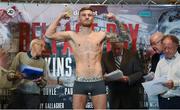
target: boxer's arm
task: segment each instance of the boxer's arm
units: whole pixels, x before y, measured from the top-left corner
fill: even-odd
[[[109,31],[109,33],[107,32],[105,36],[105,39],[108,40],[109,38],[110,42],[119,42],[121,40],[119,38],[121,37],[117,35],[119,34],[114,33],[110,33]]]
[[[69,40],[71,37],[71,33],[73,32],[69,31],[57,32],[56,33],[57,27],[58,26],[60,21],[62,20],[60,19],[68,19],[69,17],[67,12],[63,12],[65,13],[60,14],[50,25],[47,30],[45,34],[45,37],[49,39],[60,40],[60,41]]]
[[[123,38],[129,38],[129,36],[125,30],[121,28],[123,27],[119,25],[121,25],[118,19],[117,20],[113,13],[107,13],[109,14],[105,15],[105,19],[106,18],[110,21],[114,22],[116,24],[117,32],[115,33],[111,33],[113,32],[106,33],[105,37],[106,36],[105,38],[108,39],[110,39],[110,41],[114,42],[112,41],[116,42],[123,41]]]

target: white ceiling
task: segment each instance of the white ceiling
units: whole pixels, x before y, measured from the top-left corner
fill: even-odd
[[[79,4],[179,4],[180,2],[180,0],[0,0],[1,1],[6,1],[20,3],[64,3]]]

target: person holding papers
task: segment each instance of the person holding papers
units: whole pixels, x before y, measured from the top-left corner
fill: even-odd
[[[164,57],[163,51],[162,44],[161,42],[163,37],[163,33],[159,32],[156,32],[152,34],[150,38],[150,44],[155,53],[154,54],[151,59],[150,65],[151,64],[150,70],[148,74],[144,76],[144,79],[147,81],[149,81],[153,79],[154,78],[154,74],[156,69],[157,63],[158,63],[160,59]]]
[[[13,82],[12,94],[12,98],[11,98],[9,103],[8,108],[25,109],[25,108],[32,109],[39,108],[40,100],[40,92],[41,88],[45,87],[45,86],[47,82],[45,79],[45,75],[47,71],[45,60],[42,58],[41,57],[42,52],[44,49],[44,44],[43,40],[37,39],[33,39],[30,44],[30,51],[28,52],[19,52],[14,59],[9,69],[11,71],[7,76],[7,78],[8,80]]]
[[[102,60],[102,64],[104,73],[106,73],[104,76],[108,83],[109,90],[110,106],[111,109],[116,109],[135,108],[140,108],[140,103],[139,105],[140,99],[139,88],[140,90],[141,86],[143,71],[142,65],[136,53],[134,53],[128,50],[123,48],[123,43],[122,41],[120,42],[113,42],[112,45],[112,51],[103,54]]]
[[[168,88],[167,91],[164,92],[164,91],[158,95],[159,103],[159,108],[162,109],[173,109],[171,108],[179,109],[180,107],[180,55],[177,51],[179,43],[179,41],[177,37],[172,35],[167,35],[163,37],[162,42],[163,48],[163,52],[165,56],[165,57],[160,60],[157,65],[156,71],[155,72],[155,76],[153,80],[160,79],[158,78],[165,77],[166,79],[166,81],[162,84],[163,86]]]
[[[144,79],[147,81],[149,81],[153,79],[154,78],[154,74],[158,63],[160,59],[162,59],[164,56],[163,51],[162,40],[163,36],[164,36],[162,32],[156,32],[152,34],[150,38],[150,44],[155,53],[154,54],[151,59],[150,65],[151,64],[150,70],[148,74],[144,76]],[[180,48],[178,45],[178,53],[180,53]]]

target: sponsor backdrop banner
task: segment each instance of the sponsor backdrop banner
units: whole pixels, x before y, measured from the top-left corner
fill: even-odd
[[[133,51],[138,51],[141,57],[145,56],[153,52],[149,45],[149,38],[151,34],[157,31],[160,31],[166,34],[175,34],[179,39],[180,35],[180,6],[154,6],[132,5],[90,5],[78,4],[74,5],[56,4],[26,4],[0,3],[0,47],[5,49],[9,54],[12,62],[12,60],[17,53],[17,52],[24,51],[28,51],[30,42],[34,38],[39,37],[43,38],[46,30],[49,25],[55,18],[57,16],[66,10],[72,10],[72,17],[68,20],[62,20],[58,27],[57,31],[66,30],[79,31],[78,17],[78,13],[79,9],[85,6],[91,6],[94,10],[95,18],[93,28],[96,32],[97,31],[117,32],[117,27],[114,22],[107,20],[103,15],[110,12],[113,13],[120,22],[121,31],[125,31],[130,37],[122,37],[124,40],[124,44],[125,48],[131,49]],[[42,102],[40,106],[42,108],[72,108],[72,90],[73,82],[75,79],[75,69],[76,67],[72,49],[67,42],[63,42],[53,41],[52,44],[47,46],[47,51],[43,54],[49,68],[48,79],[50,83],[47,86],[43,91]],[[104,46],[104,52],[109,51],[111,48],[109,41]],[[91,98],[89,98],[86,108],[92,108]]]

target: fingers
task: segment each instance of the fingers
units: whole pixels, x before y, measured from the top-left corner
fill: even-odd
[[[65,19],[69,19],[71,15],[71,13],[67,11],[65,12],[64,12],[62,16],[64,20]]]
[[[72,10],[68,8],[69,9],[65,9],[67,10],[65,11],[70,18],[73,14]]]
[[[110,18],[114,16],[114,14],[112,13],[108,13],[107,16],[108,17]]]
[[[67,13],[69,12],[61,12],[57,18],[60,19],[69,19],[70,17],[71,16]]]
[[[124,76],[119,79],[119,80],[123,82],[128,82],[129,78],[126,76]]]
[[[124,81],[127,82],[128,82],[129,78],[128,80],[128,77],[124,77]]]
[[[32,80],[35,82],[39,82],[43,79],[40,77],[39,78]]]
[[[169,88],[170,89],[174,87],[174,84],[172,80],[169,80],[169,82],[168,80],[166,84],[165,82],[165,86]]]
[[[113,13],[109,13],[105,15],[106,18],[114,20],[112,19],[115,19],[115,17]]]
[[[14,75],[15,80],[16,79],[23,79],[24,78],[23,74],[22,74],[18,72]]]

